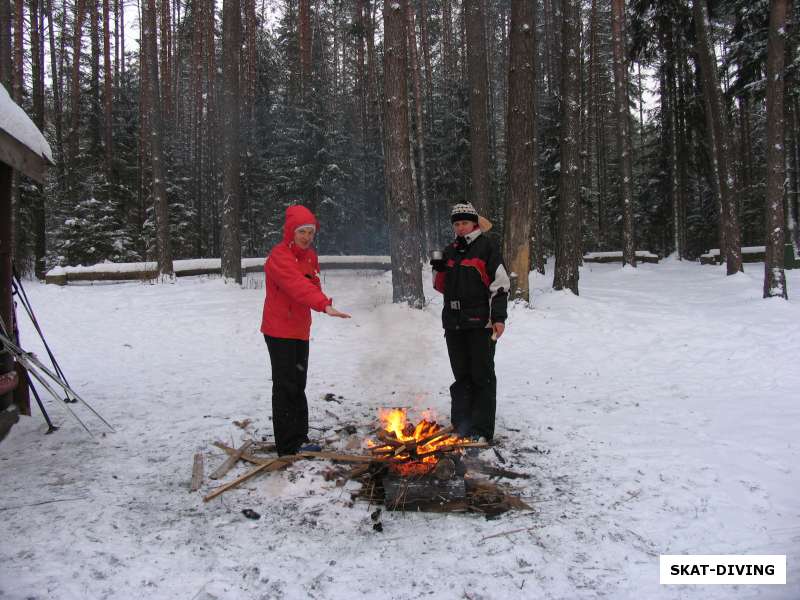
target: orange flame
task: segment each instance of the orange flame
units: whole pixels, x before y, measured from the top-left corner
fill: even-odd
[[[408,420],[407,409],[401,408],[394,409],[380,409],[379,416],[384,430],[383,435],[379,434],[380,441],[376,442],[368,441],[370,448],[397,452],[398,447],[387,441],[395,440],[410,448],[401,447],[401,452],[394,455],[397,460],[406,462],[393,463],[391,469],[403,476],[416,475],[422,475],[430,471],[436,464],[438,460],[434,453],[438,451],[465,441],[454,434],[444,434],[440,437],[430,438],[444,428],[435,421],[435,417],[431,411],[424,411],[422,420],[413,426]],[[416,445],[426,440],[430,440],[423,444]]]

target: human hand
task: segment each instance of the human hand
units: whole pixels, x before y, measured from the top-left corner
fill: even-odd
[[[351,318],[351,315],[340,311],[336,309],[331,305],[327,305],[324,312],[330,316],[341,318]]]
[[[492,324],[493,333],[491,337],[493,341],[497,341],[503,334],[505,329],[505,324],[501,322],[497,322]]]

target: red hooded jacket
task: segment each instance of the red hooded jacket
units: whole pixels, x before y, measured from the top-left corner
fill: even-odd
[[[312,224],[319,230],[318,223],[313,213],[303,206],[294,205],[287,208],[282,242],[273,248],[265,263],[266,296],[263,309],[261,332],[272,337],[305,340],[309,339],[311,320],[310,308],[322,313],[333,302],[322,292],[319,276],[319,265],[317,255],[312,248],[302,249],[294,244],[294,231],[302,225]]]

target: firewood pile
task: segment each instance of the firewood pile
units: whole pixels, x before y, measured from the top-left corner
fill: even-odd
[[[348,481],[359,481],[362,487],[351,494],[352,499],[382,505],[389,511],[411,511],[477,513],[490,518],[512,509],[523,510],[531,508],[498,480],[502,478],[514,479],[528,476],[494,466],[474,455],[490,445],[458,437],[451,427],[443,427],[431,419],[423,419],[415,425],[409,423],[404,408],[381,412],[381,423],[364,442],[368,454],[350,454],[335,452],[302,452],[293,456],[273,457],[264,454],[274,451],[274,445],[247,441],[238,449],[216,441],[214,445],[227,453],[227,458],[208,477],[220,481],[240,460],[254,465],[246,473],[214,489],[203,498],[206,502],[263,472],[278,471],[302,459],[322,459],[331,461],[335,464],[323,472],[325,479],[343,487]],[[191,490],[198,491],[202,484],[203,454],[197,454],[195,458]],[[493,452],[501,459],[498,449],[492,448]]]

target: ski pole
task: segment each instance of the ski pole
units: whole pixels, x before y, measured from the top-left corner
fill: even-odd
[[[45,338],[31,305],[15,267],[16,266],[12,266],[13,276],[12,287],[21,299],[21,303],[34,327],[37,332],[48,355],[56,373],[68,384],[67,380],[48,344]],[[63,401],[67,403],[74,403],[78,401],[70,397],[68,392],[66,392]]]
[[[115,431],[109,422],[105,419],[71,387],[65,383],[32,354],[26,352],[9,339],[4,325],[0,328],[4,332],[0,334],[0,340],[11,351],[48,391],[55,394],[52,389],[42,377],[39,371],[48,376],[54,383],[65,391],[70,393],[85,406],[113,432]],[[72,408],[66,407],[72,412]]]

